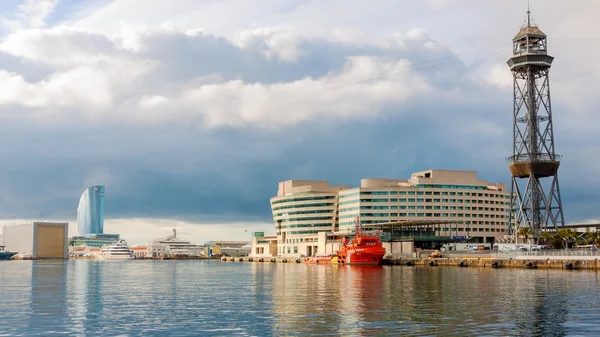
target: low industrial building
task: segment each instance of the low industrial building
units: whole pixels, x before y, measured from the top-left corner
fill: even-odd
[[[36,259],[68,259],[69,254],[68,243],[68,223],[42,222],[35,222],[28,224],[5,226],[3,228],[3,240],[6,251],[18,252],[17,257]]]
[[[238,257],[247,256],[251,253],[252,244],[245,241],[211,241],[204,244],[204,254],[208,256],[229,256]]]

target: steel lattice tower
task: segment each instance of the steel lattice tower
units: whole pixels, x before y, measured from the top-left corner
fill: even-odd
[[[534,238],[539,239],[541,232],[545,230],[555,230],[565,225],[558,179],[558,172],[561,156],[555,153],[549,82],[549,71],[554,57],[547,54],[547,36],[536,26],[531,24],[530,10],[527,14],[527,23],[513,39],[513,57],[507,61],[513,75],[513,87],[514,91],[513,104],[513,155],[507,159],[512,176],[511,210],[511,230],[517,230],[521,227],[531,227]]]

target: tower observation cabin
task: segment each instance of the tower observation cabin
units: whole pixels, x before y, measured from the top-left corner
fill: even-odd
[[[555,149],[549,83],[549,72],[554,58],[547,54],[547,36],[538,27],[531,24],[531,16],[528,10],[526,23],[513,38],[513,54],[507,63],[513,75],[513,153],[507,160],[512,177],[511,220],[517,230],[520,227],[532,227],[535,237],[539,237],[541,231],[550,229],[554,230],[564,226],[564,219],[558,179],[558,169],[560,165],[561,156],[555,153]]]

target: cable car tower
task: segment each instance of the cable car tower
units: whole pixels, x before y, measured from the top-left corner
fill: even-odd
[[[513,56],[507,62],[513,75],[513,155],[507,159],[512,176],[511,193],[511,231],[515,231],[522,227],[531,227],[534,239],[538,240],[543,230],[556,230],[565,225],[558,179],[558,173],[561,157],[555,153],[549,82],[548,76],[553,57],[547,54],[547,36],[536,26],[531,24],[531,14],[528,9],[526,26],[523,26],[513,39]]]

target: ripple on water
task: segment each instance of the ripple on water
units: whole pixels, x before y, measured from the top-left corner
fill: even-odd
[[[374,336],[498,335],[509,336],[532,335],[600,335],[600,312],[597,308],[600,298],[598,273],[560,271],[401,267],[312,266],[299,264],[224,263],[217,261],[80,261],[56,262],[7,261],[0,264],[0,336],[45,336],[58,335],[81,336],[310,336]]]

